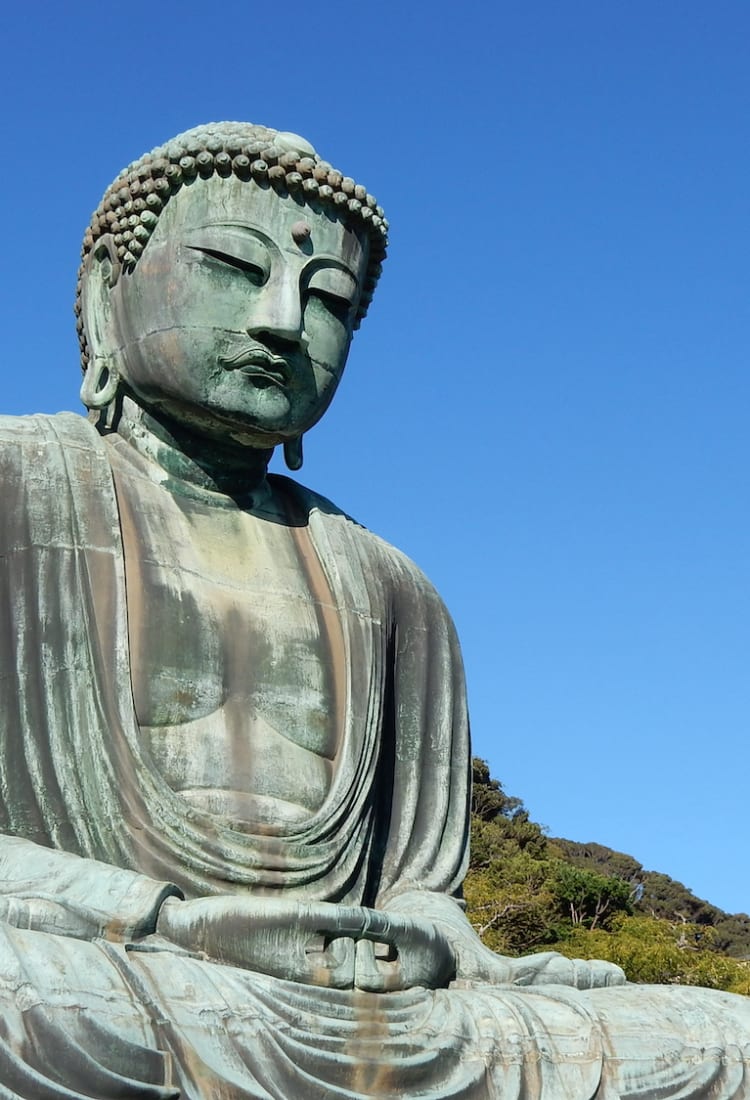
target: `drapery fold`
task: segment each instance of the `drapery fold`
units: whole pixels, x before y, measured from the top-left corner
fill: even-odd
[[[0,473],[5,487],[3,614],[9,617],[0,634],[3,731],[0,779],[3,795],[1,828],[20,837],[177,884],[189,897],[246,890],[283,890],[292,897],[376,905],[406,887],[455,896],[465,871],[469,766],[462,668],[453,628],[435,592],[411,563],[317,496],[282,478],[274,479],[274,491],[287,496],[306,521],[298,537],[308,539],[325,576],[342,631],[346,680],[341,749],[329,795],[318,812],[301,825],[266,827],[257,836],[189,807],[156,771],[140,743],[131,690],[127,625],[127,589],[118,511],[106,443],[84,419],[64,414],[5,421],[5,442],[0,428]]]
[[[330,792],[320,810],[303,823],[246,833],[192,807],[169,788],[142,746],[133,705],[127,623],[128,581],[107,440],[77,416],[0,419],[0,833],[0,1013],[0,1100],[208,1100],[364,1099],[479,1100],[739,1100],[750,1095],[750,1001],[707,990],[628,987],[582,992],[560,987],[526,989],[464,980],[447,989],[370,994],[299,985],[138,942],[151,929],[163,897],[182,891],[188,897],[247,892],[371,906],[424,916],[459,936],[473,936],[457,901],[466,864],[469,816],[469,746],[461,660],[452,624],[437,595],[413,564],[319,497],[283,478],[273,478],[273,489],[301,519],[295,531],[330,602],[343,652],[338,756]]]

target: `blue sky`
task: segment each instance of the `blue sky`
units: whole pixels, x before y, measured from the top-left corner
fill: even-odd
[[[617,0],[353,5],[243,2],[54,6],[32,1],[3,15],[4,61],[0,74],[5,162],[2,191],[5,413],[78,409],[77,351],[71,307],[80,240],[90,213],[115,173],[147,149],[199,122],[240,118],[302,133],[326,157],[377,195],[392,223],[391,249],[381,287],[353,347],[348,372],[332,411],[309,436],[301,478],[410,554],[436,583],[457,621],[466,659],[476,751],[553,835],[609,843],[730,911],[750,911],[747,874],[750,594],[748,495],[748,156],[750,7],[740,0]]]

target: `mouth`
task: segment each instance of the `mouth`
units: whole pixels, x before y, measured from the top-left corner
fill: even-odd
[[[272,385],[282,388],[286,385],[288,379],[286,370],[282,370],[277,368],[271,369],[259,364],[249,364],[245,367],[239,368],[239,373],[246,377],[263,384]]]
[[[237,371],[246,377],[264,386],[273,385],[283,389],[290,380],[290,367],[284,358],[273,354],[263,347],[255,346],[251,348],[245,348],[232,355],[220,356],[218,361],[221,366],[230,371]]]

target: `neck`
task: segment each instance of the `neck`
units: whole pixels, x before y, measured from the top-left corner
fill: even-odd
[[[237,499],[267,493],[266,472],[274,448],[258,449],[227,442],[220,442],[196,435],[158,414],[146,411],[126,396],[114,430],[140,453],[160,466],[169,477],[196,487]]]

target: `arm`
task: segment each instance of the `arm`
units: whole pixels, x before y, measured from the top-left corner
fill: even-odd
[[[556,984],[582,989],[625,984],[626,978],[620,967],[604,961],[570,959],[556,952],[541,952],[519,957],[502,956],[486,947],[480,940],[457,901],[443,896],[416,891],[403,893],[392,901],[390,908],[405,914],[416,913],[433,922],[449,943],[456,961],[455,976],[457,980],[487,984],[524,986]]]
[[[397,615],[394,678],[395,729],[393,802],[378,906],[393,913],[429,921],[447,939],[455,959],[455,978],[494,984],[560,984],[581,988],[624,983],[622,969],[604,962],[571,960],[551,951],[517,958],[499,956],[483,945],[465,915],[459,894],[468,863],[470,812],[470,744],[462,661],[454,625],[433,587],[409,562],[400,574],[395,611]]]
[[[111,940],[124,941],[147,935],[155,930],[159,911],[166,898],[183,896],[177,887],[131,871],[42,846],[15,836],[1,835],[0,840],[0,918],[16,927],[86,939],[101,937]]]

